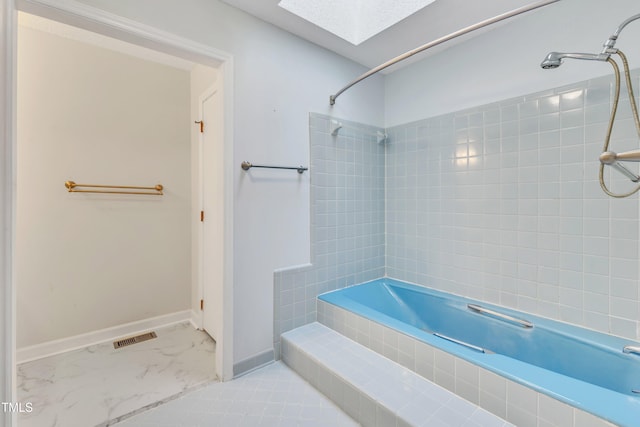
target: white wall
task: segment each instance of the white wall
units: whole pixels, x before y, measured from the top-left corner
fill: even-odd
[[[190,188],[190,151],[189,72],[20,26],[18,74],[18,182],[16,255],[17,311],[17,344],[19,348],[188,309],[191,283]],[[103,195],[67,193],[63,183],[71,179],[79,183],[152,186],[159,183],[165,187],[164,196]]]
[[[273,272],[276,268],[309,262],[309,176],[289,171],[268,171],[252,170],[248,175],[239,168],[244,159],[258,164],[305,165],[309,163],[308,112],[332,114],[348,119],[375,125],[383,123],[383,78],[373,78],[343,95],[332,110],[328,103],[328,96],[366,70],[360,66],[218,1],[206,0],[171,1],[83,0],[85,3],[228,52],[234,55],[235,82],[234,95],[234,162],[237,166],[234,188],[234,359],[236,363],[270,351],[273,346]]]
[[[517,96],[564,85],[611,73],[611,66],[603,62],[568,60],[556,70],[542,70],[539,65],[550,51],[599,53],[603,43],[625,19],[639,12],[637,0],[617,0],[606,2],[595,0],[563,0],[513,19],[491,31],[386,76],[385,83],[385,120],[388,127]],[[637,48],[637,41],[640,36],[640,22],[634,22],[625,28],[616,46],[628,54],[632,68],[640,66],[640,52]]]

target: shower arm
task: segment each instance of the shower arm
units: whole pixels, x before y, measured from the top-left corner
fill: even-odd
[[[407,52],[392,59],[378,66],[363,74],[353,81],[332,95],[330,95],[330,105],[333,106],[337,98],[344,92],[356,84],[381,71],[395,64],[421,52],[450,40],[466,34],[473,31],[498,22],[556,2],[560,0],[544,0],[539,2],[519,8],[513,10],[496,16],[459,30],[437,39]]]
[[[627,19],[621,23],[615,31],[603,45],[604,49],[603,49],[602,53],[613,53],[610,51],[614,50],[614,46],[620,34],[625,27],[630,23],[636,20],[640,19],[640,14],[632,16]]]

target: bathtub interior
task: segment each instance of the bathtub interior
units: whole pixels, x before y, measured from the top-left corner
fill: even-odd
[[[622,393],[630,394],[640,390],[640,356],[623,353],[622,348],[631,342],[626,340],[617,341],[604,334],[588,338],[583,336],[585,331],[579,327],[572,331],[556,329],[558,325],[551,325],[537,317],[533,327],[529,328],[470,310],[468,306],[472,301],[439,295],[414,289],[397,281],[385,280],[368,285],[374,290],[366,302],[373,303],[376,310],[427,332],[440,334],[485,350],[506,356],[565,375]],[[512,317],[530,320],[531,316],[491,306],[494,311],[508,314]],[[610,345],[602,345],[607,340]]]
[[[318,299],[346,309],[370,320],[386,325],[414,338],[435,346],[462,358],[541,392],[607,419],[613,419],[622,426],[626,424],[618,417],[631,413],[633,417],[640,416],[640,396],[632,391],[640,389],[640,356],[622,353],[623,346],[635,344],[628,340],[504,308],[478,302],[457,296],[391,279],[381,279],[321,295]],[[467,308],[470,303],[479,304],[514,317],[528,320],[535,325],[531,328],[526,328],[472,311]],[[488,351],[484,352],[437,337],[434,332]]]

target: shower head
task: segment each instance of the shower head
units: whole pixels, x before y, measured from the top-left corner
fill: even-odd
[[[550,52],[543,61],[540,65],[544,69],[548,69],[557,68],[561,65],[564,58],[578,59],[585,60],[607,61],[611,54],[605,53],[594,54],[586,53],[574,53],[554,52]]]
[[[558,68],[562,63],[562,58],[560,53],[556,52],[550,52],[541,64],[542,69],[549,69]]]

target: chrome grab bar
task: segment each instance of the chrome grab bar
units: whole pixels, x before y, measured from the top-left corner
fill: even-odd
[[[637,346],[628,345],[623,348],[623,352],[626,353],[631,354],[635,354],[640,355],[640,347],[638,346]]]
[[[245,171],[247,171],[252,168],[259,168],[278,169],[295,170],[300,174],[304,173],[303,172],[308,170],[308,168],[303,166],[293,167],[277,166],[259,165],[251,164],[253,163],[247,161],[243,161],[241,164],[241,168]]]
[[[532,322],[501,313],[475,304],[468,304],[467,307],[471,310],[478,313],[488,315],[517,325],[526,328],[531,328],[535,325]]]
[[[492,352],[481,347],[471,344],[465,342],[439,333],[433,333],[434,336],[438,337],[443,339],[460,345],[471,349],[482,353],[490,354],[494,352]]]

